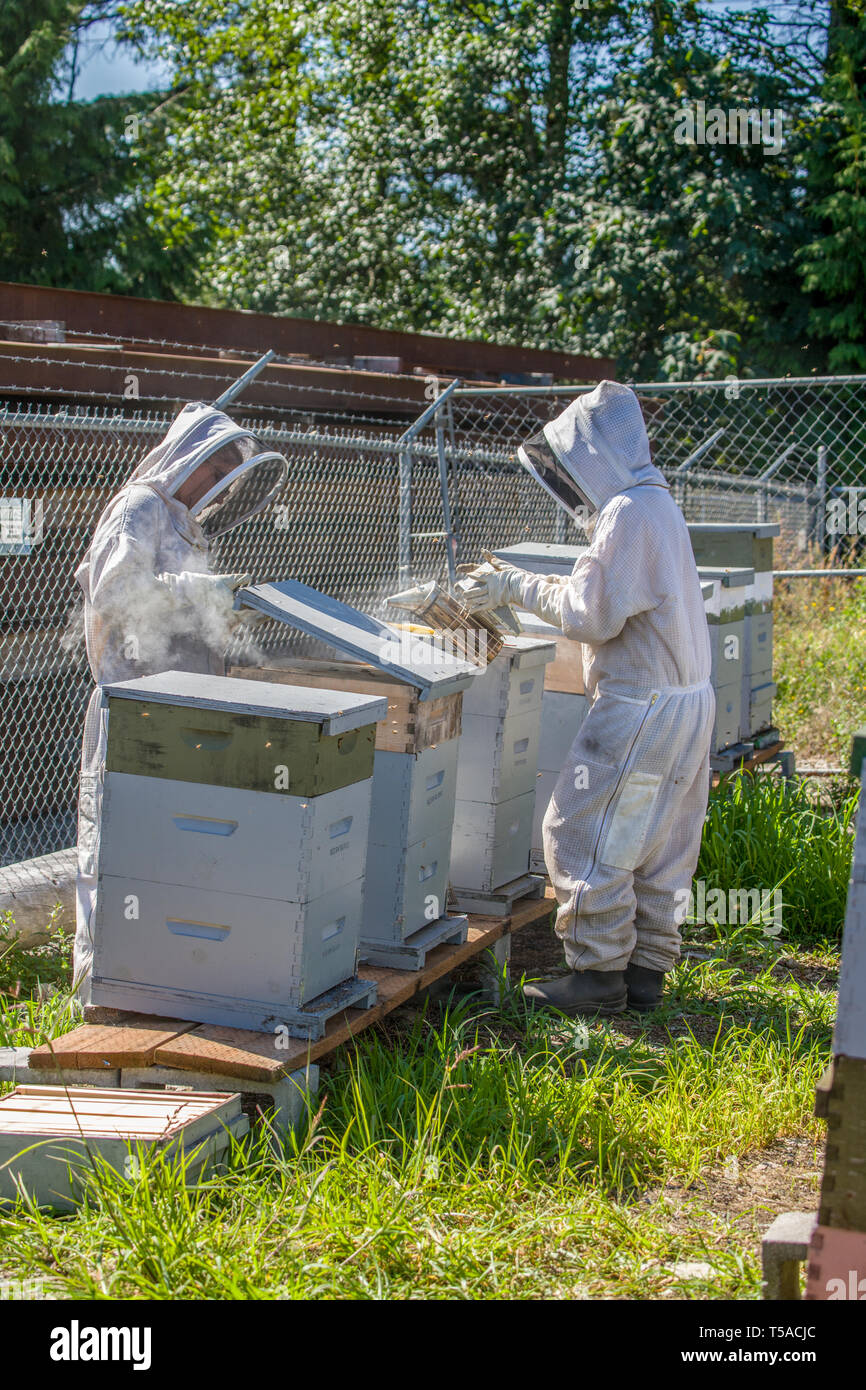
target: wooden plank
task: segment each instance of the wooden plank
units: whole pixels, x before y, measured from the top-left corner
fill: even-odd
[[[199,1024],[190,1031],[168,1040],[155,1049],[154,1064],[266,1082],[277,1082],[285,1073],[286,1048],[278,1045],[285,1036],[284,1032],[264,1033],[212,1024]],[[298,1040],[290,1040],[289,1045],[294,1052],[298,1045]]]
[[[510,918],[471,916],[467,940],[459,945],[442,945],[430,951],[423,971],[400,971],[382,967],[362,966],[362,976],[378,984],[378,1003],[369,1010],[353,1009],[328,1021],[324,1037],[314,1042],[288,1038],[288,1048],[276,1048],[277,1036],[203,1024],[158,1046],[154,1059],[157,1064],[270,1082],[332,1052],[335,1048],[380,1019],[468,959],[493,945],[500,936],[544,919],[556,904],[550,887],[544,899],[522,901]]]
[[[827,1140],[818,1219],[821,1226],[866,1232],[866,1103],[866,1059],[835,1055],[831,1088],[825,1102],[828,1123]]]
[[[563,634],[557,634],[552,639],[556,646],[556,655],[553,661],[547,664],[545,671],[544,690],[549,691],[579,694],[585,694],[583,671],[583,645]]]
[[[378,983],[378,1003],[371,1009],[351,1009],[327,1022],[324,1037],[315,1042],[230,1027],[158,1020],[138,1015],[136,1028],[129,1025],[135,1016],[112,1010],[89,1010],[89,1014],[119,1021],[88,1024],[56,1041],[59,1065],[65,1067],[111,1065],[115,1067],[159,1065],[270,1083],[328,1054],[470,958],[492,946],[504,933],[513,933],[545,919],[555,907],[555,894],[548,884],[543,898],[521,900],[509,918],[470,915],[467,939],[463,944],[438,946],[430,951],[422,971],[404,971],[372,966],[362,966],[362,977]],[[157,1026],[132,1060],[133,1046],[144,1022]],[[58,1064],[50,1055],[34,1064],[45,1068]],[[289,1047],[276,1045],[282,1039]]]
[[[156,1048],[180,1034],[196,1027],[195,1023],[138,1015],[126,1015],[126,1022],[117,1026],[86,1023],[73,1031],[36,1048],[30,1053],[29,1066],[38,1069],[103,1069],[152,1065]]]

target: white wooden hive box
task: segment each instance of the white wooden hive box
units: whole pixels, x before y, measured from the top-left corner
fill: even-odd
[[[63,1211],[73,1210],[82,1199],[82,1172],[94,1172],[87,1150],[123,1177],[135,1176],[139,1164],[158,1154],[171,1158],[184,1156],[188,1183],[197,1180],[206,1166],[221,1159],[229,1149],[231,1137],[242,1137],[250,1128],[238,1094],[107,1089],[23,1085],[0,1099],[0,1202],[15,1201],[19,1182],[39,1205]]]

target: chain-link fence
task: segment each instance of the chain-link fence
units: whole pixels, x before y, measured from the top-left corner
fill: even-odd
[[[62,848],[74,842],[78,763],[83,713],[92,684],[84,651],[79,592],[74,577],[103,509],[146,452],[162,437],[171,422],[171,414],[126,417],[119,411],[18,408],[0,406],[0,590],[3,599],[0,638],[0,695],[3,711],[0,751],[0,862],[5,863]],[[381,418],[326,411],[282,410],[278,422],[245,421],[260,439],[288,456],[291,475],[280,503],[221,538],[214,545],[214,568],[227,572],[250,572],[260,581],[290,576],[372,609],[394,586],[398,571],[399,437],[405,426],[385,417],[388,403],[380,398]],[[415,502],[418,516],[438,516],[438,477],[421,467],[416,477]],[[283,646],[291,635],[274,623],[255,628],[256,648]],[[434,563],[421,544],[419,563]],[[297,633],[293,646],[305,649]]]
[[[817,555],[838,547],[844,552],[858,541],[858,503],[862,494],[866,532],[866,377],[760,381],[637,384],[654,454],[689,522],[775,521],[782,527],[776,557],[806,569]],[[537,431],[578,393],[574,388],[476,388],[455,390],[418,441],[432,456],[438,435],[449,463],[454,546],[460,560],[473,560],[482,548],[531,541],[564,542],[584,540],[583,533],[522,469],[515,458],[516,445]]]
[[[447,577],[447,559],[474,560],[482,549],[524,541],[579,542],[583,534],[516,463],[515,448],[568,402],[574,388],[454,389],[409,441],[385,398],[363,415],[351,415],[335,400],[333,410],[281,410],[270,423],[246,421],[258,436],[290,458],[289,484],[279,504],[217,542],[216,569],[252,572],[258,581],[291,576],[371,611],[406,578]],[[74,575],[102,510],[142,456],[165,433],[171,415],[124,416],[120,411],[19,408],[0,406],[0,590],[2,597],[0,661],[3,731],[0,749],[0,862],[6,863],[73,844],[81,720],[91,684],[83,649],[70,619],[77,602]],[[866,379],[639,385],[656,457],[690,521],[779,520],[786,567],[799,551],[804,568],[814,562],[815,550],[848,538],[860,493],[866,493]],[[258,647],[284,646],[293,636],[275,624],[255,632]]]

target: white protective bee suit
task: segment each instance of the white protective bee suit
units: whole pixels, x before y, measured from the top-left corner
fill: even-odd
[[[631,964],[662,972],[670,970],[679,957],[682,890],[689,890],[697,861],[709,787],[709,753],[716,704],[710,681],[710,642],[701,591],[687,527],[661,472],[653,465],[639,401],[631,390],[611,381],[578,398],[518,451],[520,460],[548,492],[578,517],[591,513],[587,529],[592,543],[565,582],[525,574],[512,580],[509,597],[583,644],[585,688],[591,705],[556,785],[543,824],[545,858],[559,905],[556,928],[572,971],[619,971]]]
[[[266,508],[283,487],[288,467],[285,457],[269,450],[248,431],[211,406],[199,403],[184,406],[163,440],[149,453],[101,515],[91,545],[74,576],[84,595],[84,620],[88,660],[95,684],[85,716],[79,793],[77,911],[74,963],[75,985],[86,1002],[93,954],[92,931],[96,903],[99,837],[107,727],[102,688],[106,684],[170,670],[225,674],[224,652],[241,618],[233,609],[233,586],[241,576],[216,576],[209,568],[209,541]],[[189,505],[174,495],[182,488]]]

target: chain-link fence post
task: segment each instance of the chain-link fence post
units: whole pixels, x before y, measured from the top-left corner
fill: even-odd
[[[825,549],[826,528],[827,522],[827,467],[828,453],[826,445],[820,445],[817,452],[814,537],[819,554],[823,554]]]

